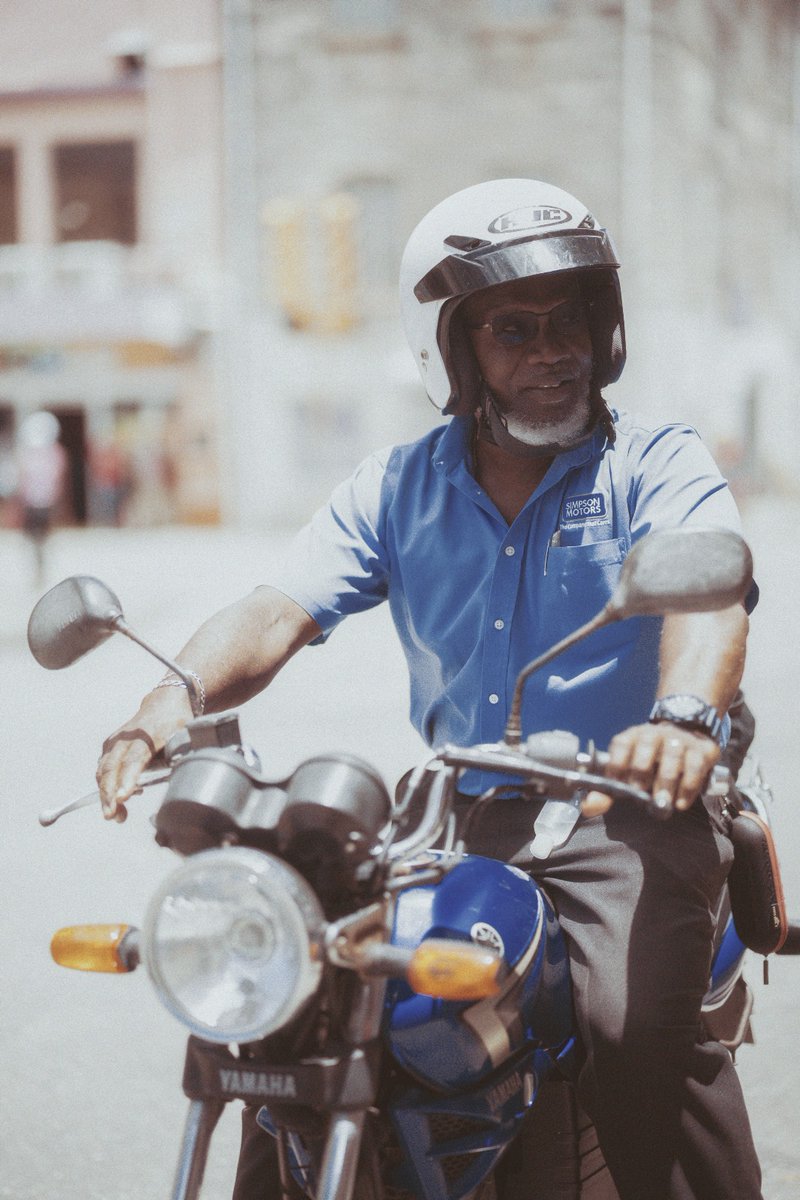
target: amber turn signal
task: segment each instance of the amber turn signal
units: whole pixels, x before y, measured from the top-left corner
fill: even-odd
[[[96,924],[61,928],[53,935],[50,948],[52,957],[58,965],[79,970],[112,973],[126,973],[135,969],[139,957],[131,943],[136,932],[133,926],[121,924]]]
[[[406,974],[407,981],[415,992],[448,1000],[475,1000],[498,994],[500,989],[498,977],[503,967],[503,960],[490,949],[470,943],[439,939],[429,939],[422,942],[414,952]]]

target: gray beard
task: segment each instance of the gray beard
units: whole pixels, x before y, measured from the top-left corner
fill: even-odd
[[[587,397],[585,403],[575,408],[563,420],[551,422],[536,422],[514,413],[501,413],[493,397],[485,391],[480,413],[493,441],[502,449],[519,457],[550,457],[580,444],[590,437],[596,422],[592,409],[591,400]]]

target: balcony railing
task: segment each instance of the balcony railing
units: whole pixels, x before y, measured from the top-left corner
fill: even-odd
[[[114,242],[96,241],[46,245],[21,244],[0,246],[0,345],[52,342],[139,340],[177,346],[186,343],[199,329],[207,327],[211,293],[208,282],[181,274],[140,247],[128,247]]]

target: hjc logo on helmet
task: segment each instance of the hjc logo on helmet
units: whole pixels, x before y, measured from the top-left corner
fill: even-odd
[[[510,211],[494,219],[488,227],[489,231],[495,233],[502,233],[526,230],[538,227],[561,224],[571,220],[571,214],[562,208],[540,205],[542,206],[528,206]]]

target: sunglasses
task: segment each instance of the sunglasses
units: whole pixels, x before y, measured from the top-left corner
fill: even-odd
[[[496,316],[490,321],[469,327],[476,330],[488,328],[498,344],[505,347],[518,347],[530,344],[538,339],[544,322],[548,321],[552,330],[558,335],[568,337],[579,333],[585,326],[587,310],[585,301],[580,300],[568,300],[541,314],[530,311],[511,312]]]

